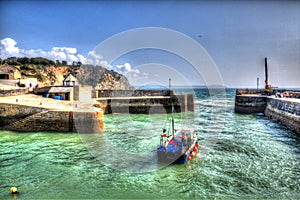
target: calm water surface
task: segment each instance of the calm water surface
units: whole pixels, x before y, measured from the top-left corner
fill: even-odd
[[[173,165],[154,171],[142,173],[132,173],[115,169],[108,167],[91,155],[79,134],[47,133],[19,133],[4,131],[0,131],[0,199],[11,199],[16,197],[9,194],[10,186],[16,186],[21,193],[17,195],[18,199],[63,199],[78,198],[82,199],[119,198],[123,199],[142,198],[191,198],[200,199],[222,198],[226,199],[239,198],[248,199],[259,198],[300,199],[300,141],[299,136],[280,125],[271,121],[260,115],[242,115],[233,113],[234,103],[234,90],[227,90],[227,95],[213,100],[209,97],[208,90],[196,90],[196,111],[185,115],[175,114],[176,125],[193,127],[197,130],[200,145],[210,151],[202,157],[199,157],[184,165]],[[118,158],[113,148],[118,148],[126,152],[141,153],[154,151],[159,142],[159,136],[162,128],[169,126],[167,115],[105,115],[106,131],[103,136],[115,146],[107,151],[107,160]],[[207,138],[213,134],[212,140],[215,146],[207,145]]]

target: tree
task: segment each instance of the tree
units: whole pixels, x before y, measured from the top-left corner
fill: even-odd
[[[31,63],[31,59],[27,57],[22,57],[24,58],[19,58],[16,60],[22,64],[30,64]]]
[[[56,60],[56,66],[61,66],[61,64],[59,60]]]
[[[31,65],[32,64],[38,64],[38,60],[35,58],[30,58]]]
[[[49,64],[51,65],[55,65],[55,62],[51,60],[49,60]]]
[[[67,65],[67,61],[63,60],[62,63],[62,65]]]

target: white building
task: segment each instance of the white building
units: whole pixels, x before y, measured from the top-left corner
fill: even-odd
[[[71,74],[69,74],[63,81],[63,86],[78,86],[79,84],[77,79]]]

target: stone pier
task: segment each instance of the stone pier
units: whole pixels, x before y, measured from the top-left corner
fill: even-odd
[[[0,130],[8,130],[26,132],[36,132],[41,131],[62,132],[96,133],[104,131],[104,114],[113,113],[151,114],[160,113],[172,113],[172,106],[176,112],[194,112],[194,94],[185,94],[175,95],[171,90],[122,90],[118,91],[104,90],[93,92],[91,87],[85,87],[79,86],[74,94],[78,100],[66,101],[56,100],[32,94],[26,94],[13,96],[9,95],[1,98],[0,105]]]
[[[284,125],[290,129],[300,134],[300,100],[299,96],[297,96],[299,92],[292,91],[288,92],[295,97],[293,98],[277,98],[273,95],[271,96],[267,96],[260,94],[248,94],[250,93],[244,94],[238,90],[235,99],[235,113],[249,114],[262,113],[266,116],[273,120],[278,122]]]
[[[293,99],[273,98],[267,98],[267,105],[264,114],[270,118],[271,119],[279,122],[286,126],[290,129],[298,133],[300,133],[300,99]]]
[[[99,104],[98,105],[104,110],[105,114],[116,113],[144,114],[167,113],[172,113],[172,105],[176,113],[185,112],[194,112],[194,96],[191,94],[180,94],[182,95],[164,96],[154,96],[132,97],[114,97],[98,98],[97,100]]]
[[[194,94],[176,94],[171,90],[96,90],[93,96],[96,100],[98,102],[98,106],[102,108],[105,112],[105,114],[116,113],[123,113],[142,114],[165,113],[172,113],[172,105],[176,112],[194,112]]]
[[[80,110],[76,111],[70,110],[58,110],[46,108],[38,107],[27,106],[14,104],[10,104],[0,103],[0,130],[7,130],[23,132],[42,132],[46,131],[51,132],[68,132],[91,133],[99,133],[104,131],[104,121],[103,112],[96,112],[92,109],[87,111]]]

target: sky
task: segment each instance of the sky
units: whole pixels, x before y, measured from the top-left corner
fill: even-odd
[[[260,80],[259,87],[263,87],[264,81],[264,58],[268,57],[269,73],[269,83],[275,86],[300,88],[300,1],[170,1],[85,1],[81,0],[73,1],[11,1],[0,1],[0,58],[12,57],[33,57],[42,56],[54,60],[80,61],[84,63],[99,64],[128,76],[133,85],[143,85],[151,82],[165,84],[170,77],[175,85],[199,85],[208,84],[205,70],[216,68],[224,85],[230,87],[243,87],[256,88],[257,78]],[[211,59],[211,63],[204,63],[200,68],[200,74],[186,58],[164,50],[146,48],[129,52],[112,61],[105,60],[105,49],[97,50],[97,45],[117,34],[130,30],[145,27],[157,27],[175,31],[188,37],[204,49],[200,52],[191,52],[187,51],[187,55],[196,54],[202,59]],[[172,47],[171,40],[162,41]]]

